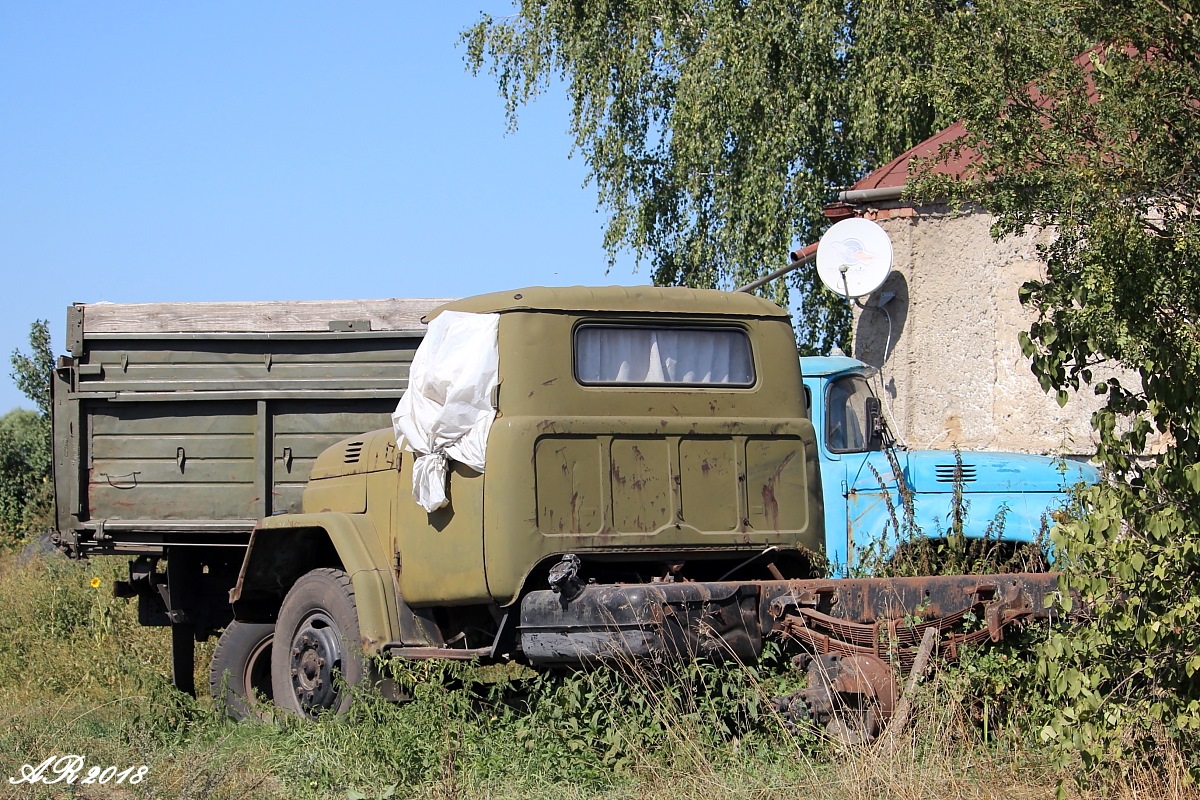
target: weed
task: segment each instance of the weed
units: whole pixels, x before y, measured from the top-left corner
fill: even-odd
[[[892,577],[1044,571],[1048,564],[1050,517],[1043,515],[1040,528],[1029,543],[1004,538],[1009,510],[1005,506],[985,525],[979,535],[967,535],[968,530],[977,530],[977,526],[970,526],[970,499],[964,488],[962,453],[954,448],[955,467],[946,526],[924,531],[916,521],[914,493],[905,480],[904,472],[893,450],[886,451],[891,471],[897,484],[893,487],[869,464],[871,471],[880,487],[888,518],[883,531],[873,539],[863,544],[856,553],[854,575],[858,577]]]
[[[413,701],[396,705],[361,689],[348,719],[229,722],[210,702],[183,697],[170,686],[169,636],[164,630],[138,627],[135,606],[111,598],[111,581],[122,576],[123,564],[106,559],[80,563],[45,554],[21,561],[11,554],[0,561],[0,797],[38,798],[69,796],[57,786],[10,786],[6,778],[54,754],[79,753],[94,765],[148,765],[148,778],[138,787],[92,787],[73,796],[92,798],[315,798],[651,798],[903,798],[1049,795],[1065,773],[1056,772],[1034,738],[1042,710],[1023,689],[1030,666],[1024,656],[997,648],[967,655],[960,670],[946,669],[918,691],[915,721],[897,751],[888,754],[787,734],[770,709],[769,698],[799,688],[799,677],[787,669],[787,653],[772,643],[762,664],[632,665],[538,672],[514,665],[494,666],[441,662],[388,662],[390,675],[410,690]],[[1126,771],[1136,791],[1112,785],[1095,796],[1187,797],[1178,774],[1138,762]],[[212,643],[199,647],[198,672],[203,674]]]

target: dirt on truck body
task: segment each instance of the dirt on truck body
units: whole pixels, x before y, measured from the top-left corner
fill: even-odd
[[[55,384],[56,487],[60,545],[75,554],[135,554],[122,594],[138,597],[143,623],[173,626],[178,685],[188,690],[193,640],[222,631],[212,668],[213,688],[239,716],[252,689],[300,716],[344,710],[351,700],[338,677],[357,683],[369,669],[368,657],[518,660],[534,665],[576,664],[613,658],[677,656],[756,659],[767,636],[787,637],[811,650],[809,688],[779,705],[791,718],[822,722],[850,710],[869,736],[890,714],[896,669],[910,666],[927,629],[951,652],[964,642],[1000,638],[1009,624],[1043,614],[1056,583],[1053,575],[958,576],[946,578],[835,580],[823,577],[825,536],[818,457],[790,321],[781,308],[749,295],[677,288],[531,288],[449,302],[387,301],[350,308],[313,304],[291,331],[264,330],[294,311],[254,316],[245,306],[225,310],[239,321],[220,330],[197,304],[161,313],[157,331],[129,307],[76,306],[71,312],[71,356],[62,360]],[[970,633],[960,628],[967,615],[986,623]]]

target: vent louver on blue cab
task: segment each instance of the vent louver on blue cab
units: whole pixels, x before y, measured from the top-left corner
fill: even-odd
[[[953,463],[948,464],[940,464],[935,466],[935,472],[937,481],[941,483],[953,484],[955,480],[957,465]],[[970,483],[976,481],[976,467],[972,464],[962,463],[962,483]]]

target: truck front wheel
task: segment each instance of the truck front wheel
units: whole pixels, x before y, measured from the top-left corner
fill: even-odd
[[[232,621],[226,628],[219,640],[213,654],[210,670],[210,689],[213,697],[223,702],[229,715],[237,721],[253,716],[253,706],[256,694],[272,700],[271,660],[274,625]]]
[[[325,712],[342,714],[350,707],[351,687],[359,683],[363,676],[363,653],[359,639],[359,626],[353,587],[348,576],[341,570],[322,568],[305,573],[293,586],[284,599],[275,627],[275,642],[272,649],[271,668],[274,702],[280,708],[304,717],[314,718]]]

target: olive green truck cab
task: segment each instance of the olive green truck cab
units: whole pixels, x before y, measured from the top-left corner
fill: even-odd
[[[687,656],[756,658],[767,635],[783,635],[817,652],[825,676],[793,705],[815,719],[854,693],[836,685],[840,662],[872,704],[890,710],[892,666],[910,664],[924,629],[936,629],[948,647],[999,636],[1007,624],[1043,613],[1054,576],[970,576],[900,581],[825,579],[823,510],[815,434],[807,412],[793,332],[785,310],[751,295],[676,288],[527,288],[460,300],[228,307],[223,331],[214,309],[82,306],[70,310],[71,356],[61,359],[54,387],[58,544],[73,554],[128,554],[136,557],[118,593],[138,597],[143,622],[173,626],[177,685],[191,690],[192,641],[222,631],[212,666],[212,689],[239,715],[252,689],[299,715],[343,710],[350,701],[343,684],[364,678],[372,655],[393,658],[516,659],[535,665],[576,664],[609,658]],[[434,332],[487,317],[495,359],[463,392],[452,361],[486,351],[480,340],[427,352]],[[422,418],[406,404],[458,420],[458,432],[423,451],[400,431]],[[987,626],[962,634],[954,628],[971,609]],[[417,502],[432,490],[441,506]]]

